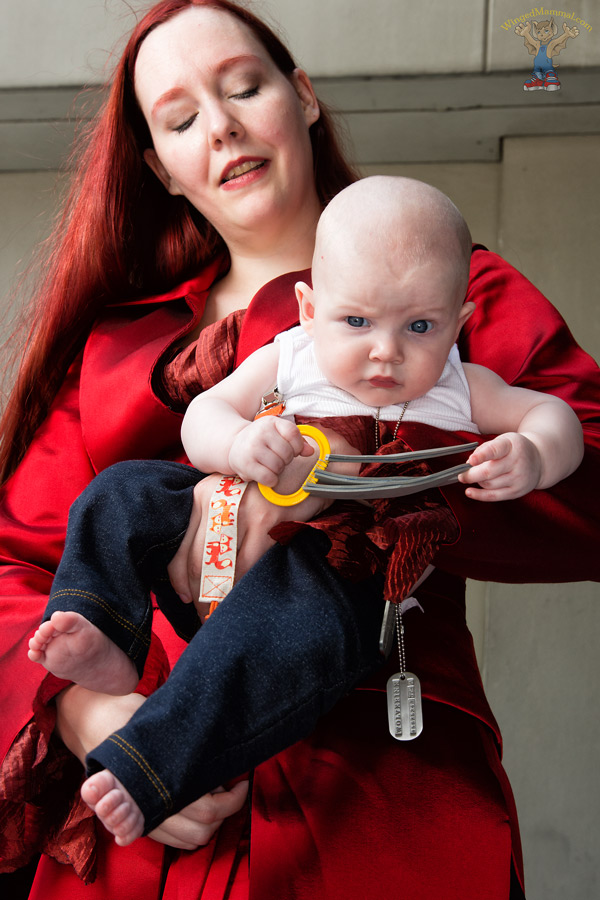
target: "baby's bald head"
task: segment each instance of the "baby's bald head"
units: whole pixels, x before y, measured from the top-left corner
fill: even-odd
[[[313,282],[331,270],[335,278],[335,270],[351,261],[354,267],[360,259],[379,259],[381,266],[388,266],[391,260],[409,266],[438,261],[448,267],[453,285],[452,293],[462,303],[467,289],[472,240],[468,227],[462,215],[446,195],[429,185],[413,179],[388,176],[373,176],[355,182],[334,197],[322,214],[318,225],[313,265]]]

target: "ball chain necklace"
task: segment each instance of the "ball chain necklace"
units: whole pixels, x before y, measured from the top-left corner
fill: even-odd
[[[387,601],[382,632],[395,626],[399,663],[399,671],[390,677],[386,685],[389,732],[397,741],[411,741],[419,736],[423,727],[423,721],[420,683],[417,676],[406,670],[404,635],[404,627],[402,617],[402,604],[398,602],[393,604]],[[410,401],[406,401],[403,405],[400,415],[395,425],[392,442],[396,440],[399,428]],[[379,434],[380,406],[375,412],[375,447],[378,452],[380,445]],[[393,617],[388,614],[394,606]]]
[[[379,433],[380,411],[381,407],[377,407],[375,415],[375,448],[377,452],[380,446],[379,443]],[[404,404],[394,430],[392,441],[396,440],[400,424],[401,423],[410,401],[408,399]]]

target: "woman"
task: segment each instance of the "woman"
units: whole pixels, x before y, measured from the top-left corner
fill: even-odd
[[[130,848],[115,848],[76,798],[82,771],[77,760],[128,719],[163,679],[181,647],[159,620],[143,680],[133,696],[99,698],[41,675],[26,660],[26,640],[38,621],[60,552],[69,504],[95,473],[115,461],[142,456],[181,459],[178,416],[164,373],[173,354],[201,332],[207,362],[201,388],[295,320],[292,274],[309,266],[319,208],[352,178],[307,79],[264,25],[230,3],[164,0],[136,28],[116,72],[113,89],[79,172],[48,281],[29,357],[6,414],[2,540],[5,666],[4,741],[4,855],[22,864],[28,846],[44,850],[32,897],[80,896],[83,876],[89,897],[328,897],[509,897],[511,852],[519,869],[518,837],[511,797],[498,757],[498,730],[483,695],[464,617],[464,577],[538,581],[598,577],[590,527],[597,446],[588,430],[588,455],[579,472],[548,495],[535,495],[490,511],[467,507],[460,491],[447,493],[462,529],[460,541],[437,555],[438,570],[418,592],[424,612],[407,621],[407,664],[422,677],[426,726],[421,739],[400,747],[388,736],[383,687],[390,671],[379,672],[335,706],[306,738],[257,767],[252,788],[252,864],[247,887],[244,783],[202,798]],[[321,616],[321,665],[305,675],[323,682],[323,710],[340,690],[376,667],[380,609],[375,583],[341,586],[327,568],[321,543],[299,534],[287,549],[275,546],[247,575],[221,619],[225,647],[251,598],[261,613],[233,681],[213,680],[217,706],[226,706],[215,730],[227,722],[228,774],[243,774],[246,758],[236,742],[235,718],[247,708],[268,708],[278,669],[266,681],[251,656],[269,625],[270,604],[302,593]],[[480,248],[474,250],[469,298],[478,304],[460,347],[464,357],[496,369],[507,381],[560,393],[578,412],[585,426],[597,415],[597,369],[574,344],[563,322],[533,288],[500,260]],[[249,494],[239,560],[266,528],[251,529],[258,516],[275,524],[279,513]],[[440,432],[408,425],[401,435],[414,448],[441,442]],[[299,738],[309,733],[319,709],[293,712]],[[274,658],[302,659],[302,641],[291,636]],[[181,567],[172,576],[181,595],[194,589]],[[236,736],[241,742],[254,716],[247,715]],[[251,765],[275,751],[265,743]],[[306,579],[321,587],[307,592]]]

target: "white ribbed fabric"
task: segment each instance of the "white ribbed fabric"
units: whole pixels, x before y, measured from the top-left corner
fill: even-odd
[[[350,394],[332,385],[321,372],[314,357],[313,342],[300,325],[276,336],[275,340],[280,343],[280,355],[277,376],[277,386],[286,403],[285,416],[300,415],[314,417],[360,415],[375,415],[375,408],[363,404]],[[453,345],[439,382],[426,395],[410,401],[402,421],[422,422],[445,430],[479,432],[478,427],[472,422],[469,388],[456,345]],[[381,420],[398,420],[403,404],[381,407],[379,416]]]

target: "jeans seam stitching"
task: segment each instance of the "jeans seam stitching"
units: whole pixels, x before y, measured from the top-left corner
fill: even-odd
[[[113,609],[109,603],[101,597],[90,592],[79,589],[71,588],[65,588],[53,593],[52,598],[53,600],[60,597],[70,596],[87,598],[99,606],[123,628],[132,633],[134,640],[148,648],[151,642],[150,638],[143,633],[138,626],[136,626],[127,619]],[[141,646],[132,657],[134,658],[140,653],[143,648]]]

